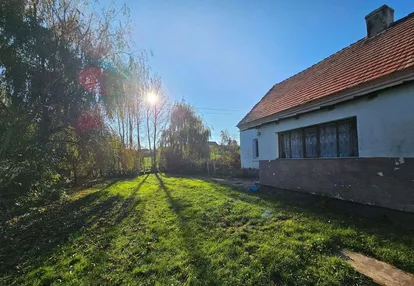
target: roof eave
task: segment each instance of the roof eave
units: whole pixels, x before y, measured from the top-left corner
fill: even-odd
[[[414,67],[396,72],[388,75],[352,88],[341,91],[341,92],[329,95],[318,100],[312,101],[268,116],[244,123],[239,122],[237,126],[241,131],[249,129],[256,128],[268,123],[275,122],[289,118],[298,116],[298,115],[315,111],[340,103],[364,96],[368,94],[392,87],[397,86],[409,81],[414,81]]]

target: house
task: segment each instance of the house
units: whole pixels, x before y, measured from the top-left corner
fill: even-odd
[[[285,189],[322,195],[406,211],[414,212],[414,13],[394,22],[394,10],[385,4],[366,16],[367,36],[303,71],[273,86],[265,95],[237,125],[240,130],[241,160],[242,169],[255,169],[259,172],[261,184]]]

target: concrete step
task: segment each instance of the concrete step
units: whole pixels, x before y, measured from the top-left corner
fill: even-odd
[[[345,249],[342,253],[349,263],[355,270],[364,275],[371,278],[375,282],[380,285],[389,286],[414,286],[414,276],[411,274],[403,271],[391,265],[373,258],[366,256],[362,254],[346,250]]]

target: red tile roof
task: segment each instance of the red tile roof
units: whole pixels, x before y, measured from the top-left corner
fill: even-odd
[[[238,124],[239,126],[313,101],[355,87],[391,74],[414,66],[414,12],[406,17],[395,22],[383,32],[373,37],[362,39],[303,71],[273,86],[267,93]]]

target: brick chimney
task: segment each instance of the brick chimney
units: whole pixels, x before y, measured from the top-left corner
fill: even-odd
[[[394,21],[394,9],[386,5],[384,5],[370,13],[365,17],[367,29],[367,37],[369,38],[374,36],[383,31],[391,25]]]

